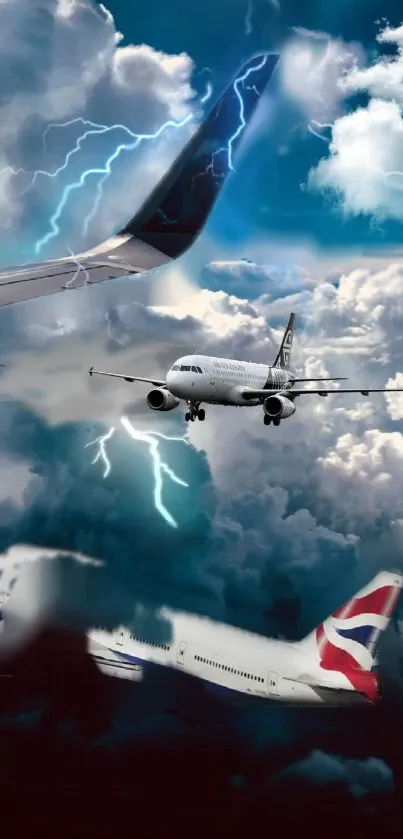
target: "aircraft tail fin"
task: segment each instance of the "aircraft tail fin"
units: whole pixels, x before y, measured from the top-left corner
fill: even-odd
[[[291,313],[284,334],[278,353],[274,362],[273,367],[276,367],[285,369],[289,368],[293,341],[295,318],[295,313]]]
[[[322,669],[341,672],[350,678],[351,673],[359,671],[369,672],[376,664],[376,649],[381,632],[385,630],[397,605],[403,582],[403,575],[398,572],[383,571],[376,576],[348,602],[334,612],[305,638],[300,643],[307,653],[317,658]]]
[[[229,172],[232,168],[232,160],[247,126],[277,63],[278,55],[263,54],[248,60],[228,87],[143,205],[119,234],[129,234],[155,248],[170,258],[176,258],[188,249],[201,231]]]

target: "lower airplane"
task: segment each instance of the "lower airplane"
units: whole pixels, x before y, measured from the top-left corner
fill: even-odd
[[[360,393],[366,396],[371,393],[392,391],[401,392],[402,388],[364,388],[355,389],[343,388],[331,389],[325,387],[306,390],[295,388],[295,384],[313,382],[342,381],[346,377],[318,378],[298,378],[289,368],[294,333],[295,313],[291,313],[277,356],[272,366],[249,362],[200,355],[186,356],[175,361],[164,380],[115,373],[97,370],[91,367],[89,371],[90,377],[95,374],[120,378],[128,382],[142,382],[154,385],[147,397],[147,406],[154,411],[169,411],[179,406],[181,399],[189,406],[185,416],[186,421],[193,421],[197,418],[203,422],[205,418],[205,409],[200,407],[202,403],[239,407],[263,405],[264,424],[279,426],[281,421],[293,415],[296,409],[295,402],[297,397],[315,394],[324,397],[333,394]]]
[[[88,651],[97,667],[103,674],[138,682],[148,668],[173,668],[205,682],[231,700],[242,701],[252,697],[299,705],[311,704],[340,705],[373,704],[381,698],[381,688],[378,674],[374,670],[377,663],[376,650],[380,633],[386,629],[398,602],[403,581],[401,572],[382,571],[344,605],[335,611],[305,638],[298,642],[271,639],[202,617],[163,608],[159,614],[170,627],[170,639],[134,634],[129,628],[117,627],[115,631],[100,627],[87,632]],[[8,622],[13,625],[13,589],[20,570],[13,561],[13,548],[5,554],[0,591],[0,624],[6,633]],[[37,549],[39,557],[45,553],[60,556],[60,551]]]
[[[172,626],[171,640],[162,642],[132,635],[129,629],[120,628],[115,633],[102,629],[89,632],[89,650],[104,673],[111,671],[124,678],[138,678],[143,668],[153,665],[175,668],[214,685],[231,694],[241,694],[280,701],[290,704],[317,704],[338,705],[377,702],[381,696],[379,677],[372,669],[376,664],[376,648],[381,631],[385,630],[397,604],[403,583],[403,574],[383,571],[346,604],[334,612],[302,641],[297,642],[269,639],[237,628],[185,613],[178,613],[165,609],[160,613]]]

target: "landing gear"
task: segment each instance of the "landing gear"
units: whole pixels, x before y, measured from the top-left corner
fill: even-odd
[[[280,419],[278,418],[273,419],[270,417],[266,415],[264,415],[264,424],[267,426],[271,424],[272,421],[274,426],[279,426],[280,424]]]
[[[186,422],[192,421],[193,423],[196,418],[200,421],[205,421],[205,410],[199,407],[200,403],[191,403],[189,406],[190,410],[186,412],[185,417]]]

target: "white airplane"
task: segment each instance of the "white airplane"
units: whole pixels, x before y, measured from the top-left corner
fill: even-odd
[[[373,670],[377,663],[376,649],[381,631],[385,630],[398,603],[403,581],[403,573],[382,571],[344,605],[335,611],[305,638],[298,642],[271,639],[199,616],[162,608],[158,614],[169,627],[169,638],[136,634],[128,628],[120,626],[113,630],[101,627],[92,629],[87,633],[88,651],[98,669],[107,675],[134,681],[142,680],[144,671],[151,667],[168,667],[188,674],[210,684],[226,698],[242,702],[251,697],[276,700],[289,704],[355,705],[361,703],[374,704],[382,697],[378,674]],[[63,551],[15,547],[0,556],[0,652],[7,651],[7,628],[12,628],[18,615],[22,621],[24,601],[32,606],[32,583],[36,580],[37,592],[45,586],[47,572],[41,571],[38,563],[38,577],[32,577],[32,563],[22,559],[24,553],[59,557]],[[1,674],[5,676],[3,659]]]
[[[249,362],[199,355],[187,356],[177,359],[163,380],[121,374],[97,370],[91,367],[89,371],[90,377],[95,374],[120,378],[128,382],[142,382],[154,385],[147,397],[147,406],[154,411],[168,411],[176,408],[183,399],[188,407],[185,417],[186,421],[205,420],[205,410],[199,406],[203,403],[237,407],[263,405],[264,424],[279,426],[281,421],[291,416],[296,410],[295,401],[297,397],[314,394],[325,397],[331,394],[360,393],[367,396],[371,393],[392,391],[401,392],[403,388],[364,388],[354,389],[344,388],[330,389],[326,387],[306,390],[293,387],[299,383],[345,380],[345,377],[317,378],[298,378],[289,368],[294,332],[295,314],[291,313],[277,356],[272,366]]]
[[[126,628],[120,627],[113,633],[106,629],[95,629],[88,632],[89,651],[97,665],[104,673],[135,680],[141,678],[144,669],[154,665],[173,668],[221,688],[224,693],[240,698],[245,695],[281,701],[287,704],[322,704],[333,705],[375,703],[382,697],[378,674],[372,671],[377,662],[376,649],[380,633],[385,630],[397,605],[403,583],[403,574],[383,571],[343,606],[334,612],[301,642],[290,642],[271,639],[202,617],[162,609],[159,615],[171,625],[170,640],[153,640],[133,634]]]

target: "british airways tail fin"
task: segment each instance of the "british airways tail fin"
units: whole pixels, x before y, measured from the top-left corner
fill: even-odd
[[[119,234],[128,234],[149,245],[171,258],[176,258],[189,248],[201,230],[232,166],[233,157],[244,134],[245,130],[277,63],[278,55],[265,54],[252,58],[244,65],[170,168],[141,208]]]
[[[279,350],[273,365],[275,367],[286,369],[289,368],[291,355],[294,331],[295,317],[295,313],[291,313],[289,319]]]
[[[398,601],[403,582],[403,574],[383,571],[343,606],[339,608],[305,638],[299,643],[304,650],[317,659],[321,668],[325,670],[338,671],[346,675],[358,670],[369,672],[376,662],[376,649],[380,634],[387,626]]]

